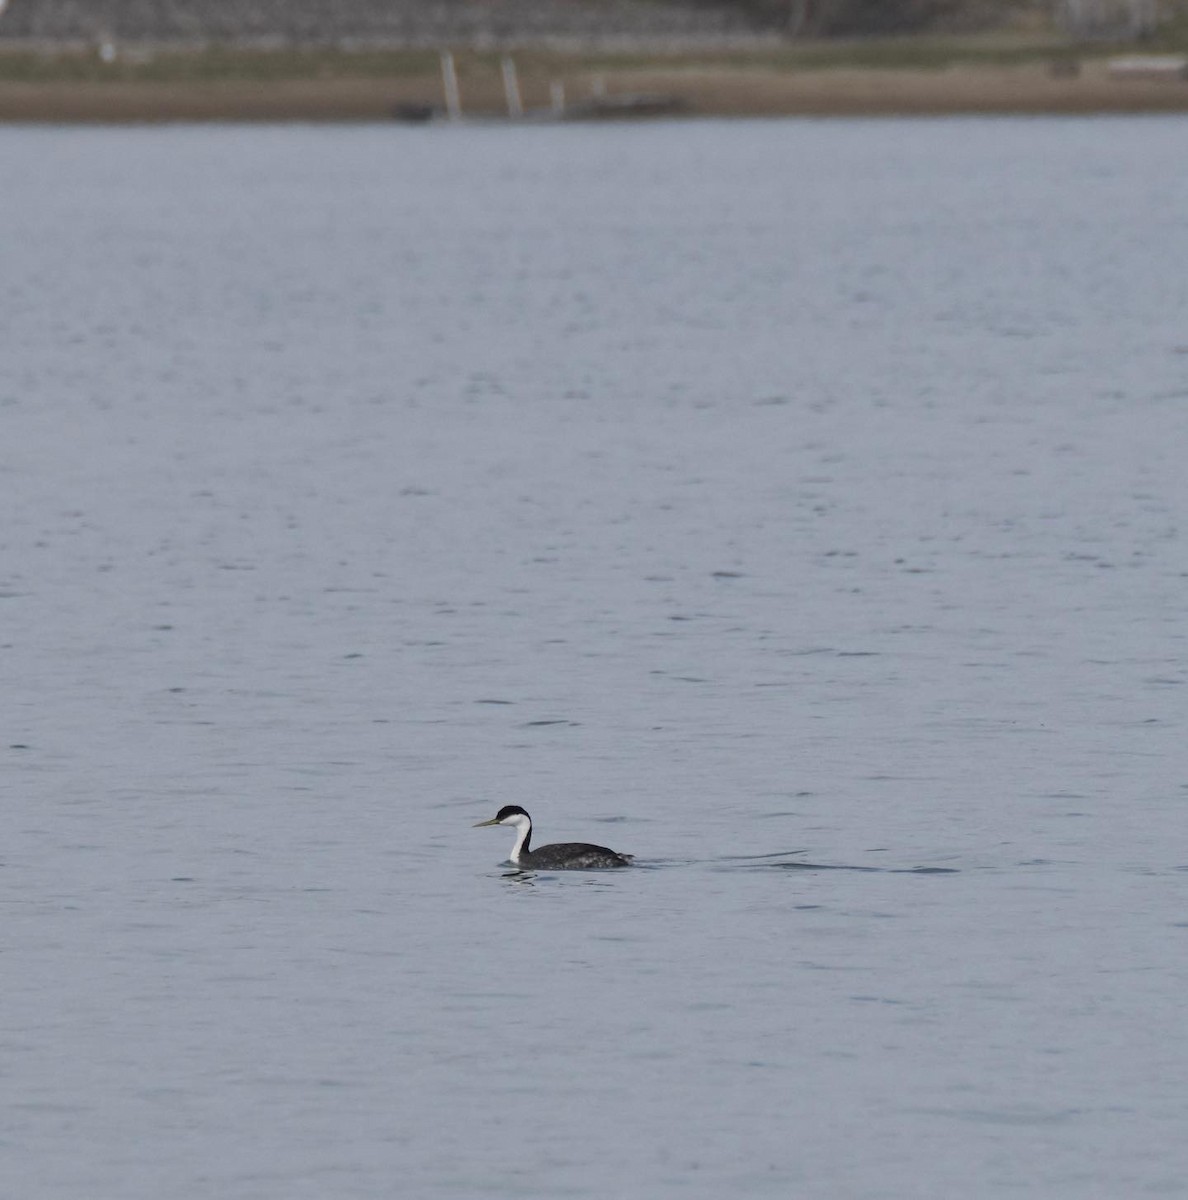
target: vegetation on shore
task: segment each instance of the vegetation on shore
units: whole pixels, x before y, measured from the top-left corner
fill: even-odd
[[[1076,41],[1046,25],[971,34],[937,33],[853,39],[757,37],[716,43],[623,42],[616,47],[520,45],[512,49],[525,109],[538,114],[558,111],[558,96],[579,107],[596,95],[659,97],[659,110],[723,116],[790,115],[1188,111],[1188,82],[1167,71],[1160,77],[1116,79],[1103,61],[1114,54],[1144,53],[1188,56],[1188,19],[1161,24],[1157,35],[1137,41]],[[378,120],[440,114],[444,104],[441,58],[437,47],[361,46],[271,46],[219,43],[189,45],[31,43],[0,40],[0,121]],[[452,47],[466,116],[506,116],[509,106],[500,65],[507,48]]]
[[[1188,20],[1164,26],[1156,37],[1137,43],[1095,41],[1078,45],[1055,33],[909,36],[869,39],[756,40],[752,43],[700,48],[564,49],[524,46],[514,51],[517,64],[534,73],[610,70],[753,69],[780,72],[856,69],[929,71],[956,67],[1012,67],[1067,57],[1099,58],[1140,48],[1145,53],[1188,53]],[[404,79],[437,73],[439,57],[437,49],[302,47],[261,48],[215,44],[195,47],[67,47],[31,49],[15,44],[0,49],[0,83],[179,83],[260,82],[341,79]],[[486,72],[497,66],[502,50],[456,49],[459,70]]]

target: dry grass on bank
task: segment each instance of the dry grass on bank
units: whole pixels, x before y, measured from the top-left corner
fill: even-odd
[[[527,49],[515,53],[525,104],[532,110],[548,107],[551,82],[561,81],[570,100],[581,100],[602,84],[610,94],[645,92],[672,96],[690,114],[729,116],[1188,111],[1188,79],[1113,77],[1106,66],[1107,47],[1094,47],[1094,57],[1081,62],[1051,38],[767,44],[702,53],[572,53]],[[91,48],[63,54],[0,51],[0,121],[328,120],[386,120],[403,107],[443,104],[439,59],[431,50],[316,51],[251,51],[217,48],[128,53],[106,63]],[[460,51],[457,56],[465,112],[472,116],[497,116],[505,111],[498,54]]]

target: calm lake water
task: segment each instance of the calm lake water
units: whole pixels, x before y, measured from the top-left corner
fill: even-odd
[[[1188,495],[1188,229],[1181,119],[666,123],[632,127],[1,129],[0,608],[5,817],[0,852],[0,1132],[10,1193],[25,1200],[248,1200],[526,1197],[853,1200],[1188,1195],[1188,895],[1184,508]],[[602,874],[508,875],[509,830],[470,828],[508,802],[529,808],[540,840],[594,840],[637,855],[641,868]]]

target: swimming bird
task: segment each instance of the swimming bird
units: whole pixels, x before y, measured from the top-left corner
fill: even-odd
[[[510,855],[510,863],[523,870],[587,870],[625,867],[631,865],[632,855],[618,853],[605,847],[586,843],[564,843],[547,845],[530,851],[532,824],[530,816],[522,807],[511,805],[502,807],[494,818],[477,823],[474,828],[497,825],[506,825],[516,829],[516,840]]]

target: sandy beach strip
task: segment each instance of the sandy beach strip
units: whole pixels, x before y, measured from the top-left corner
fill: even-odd
[[[858,68],[780,70],[762,66],[650,66],[597,72],[598,85],[609,95],[650,94],[672,98],[681,112],[696,116],[833,116],[1188,112],[1188,81],[1176,78],[1115,77],[1104,62],[1088,62],[1075,75],[1061,76],[1039,62],[1020,66],[963,65],[933,70]],[[0,81],[0,122],[306,121],[384,121],[411,107],[442,105],[441,81],[435,70],[389,78],[379,76],[282,79],[174,80],[84,80]],[[586,99],[596,85],[589,69],[545,75],[529,69],[520,73],[525,108],[542,112],[550,106],[550,84],[559,78],[571,103]],[[461,80],[465,115],[490,118],[505,113],[503,87],[496,72],[475,72]]]

